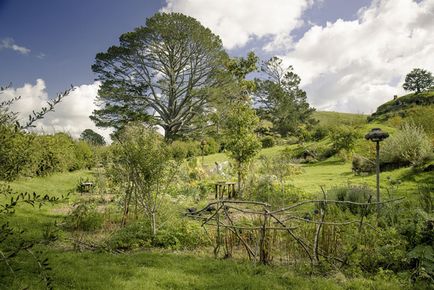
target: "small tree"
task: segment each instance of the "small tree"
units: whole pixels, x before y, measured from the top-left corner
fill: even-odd
[[[360,133],[352,127],[342,125],[333,129],[330,136],[331,141],[333,150],[337,153],[343,151],[344,151],[348,154],[350,154],[354,149],[357,140],[360,136]]]
[[[81,133],[80,138],[80,139],[89,143],[93,145],[102,146],[106,144],[106,142],[103,136],[102,136],[91,129],[86,129]]]
[[[434,78],[431,73],[431,72],[428,71],[423,69],[416,68],[406,75],[405,81],[403,85],[403,88],[408,91],[414,91],[417,93],[419,93],[426,90],[431,88],[434,84]]]
[[[145,215],[148,219],[150,223],[150,233],[154,239],[158,229],[158,223],[157,214],[162,201],[162,194],[166,192],[174,177],[178,167],[169,158],[170,155],[162,136],[153,129],[142,125],[133,125],[126,127],[120,131],[117,142],[114,146],[115,165],[114,172],[121,180],[122,184],[126,185],[125,193],[124,214],[124,222],[128,213],[129,203],[134,199],[137,205],[141,206]]]
[[[235,160],[238,179],[238,191],[241,195],[241,184],[244,180],[247,167],[259,151],[261,147],[261,144],[254,132],[259,121],[259,119],[256,115],[255,111],[247,104],[243,103],[237,103],[232,106],[226,117],[225,124],[226,131],[225,135],[227,141],[226,146],[229,156]]]

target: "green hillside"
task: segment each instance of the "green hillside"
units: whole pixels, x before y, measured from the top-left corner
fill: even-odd
[[[315,111],[312,116],[317,120],[318,120],[320,125],[329,127],[343,124],[348,125],[352,125],[364,123],[366,122],[368,116],[366,115],[360,114],[346,113],[326,111]]]
[[[433,108],[434,104],[434,90],[431,90],[417,94],[413,93],[402,96],[390,101],[385,103],[377,108],[377,111],[370,116],[369,119],[371,121],[385,121],[393,117],[398,116],[403,118],[411,116],[415,109],[422,107],[428,107]]]
[[[367,118],[370,123],[383,123],[393,127],[398,128],[405,122],[410,122],[423,128],[426,133],[431,136],[431,137],[434,142],[434,90],[429,91],[416,94],[413,93],[405,95],[385,103],[377,108],[377,111]]]

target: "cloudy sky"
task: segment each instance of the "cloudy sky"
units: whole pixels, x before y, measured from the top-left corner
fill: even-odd
[[[25,114],[41,105],[44,101],[73,84],[77,88],[51,115],[38,125],[45,131],[66,131],[77,137],[86,128],[96,129],[88,117],[95,108],[94,100],[99,87],[90,68],[96,54],[117,43],[119,35],[143,24],[146,18],[159,11],[177,11],[194,17],[220,37],[231,56],[245,56],[248,51],[253,51],[263,59],[278,55],[301,76],[303,88],[307,91],[309,102],[319,110],[332,110],[344,112],[371,113],[381,104],[396,94],[403,94],[402,85],[406,73],[417,66],[434,72],[434,0],[198,0],[89,0],[85,1],[27,0],[0,0],[0,84],[12,83],[12,87],[4,94],[11,96],[21,95],[22,99],[15,109]]]

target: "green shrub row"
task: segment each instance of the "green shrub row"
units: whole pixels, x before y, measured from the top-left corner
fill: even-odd
[[[83,141],[75,141],[68,135],[64,133],[59,133],[52,135],[40,135],[18,132],[12,127],[0,126],[0,165],[0,180],[12,180],[20,176],[42,176],[56,172],[63,172],[92,167],[95,163],[95,156],[94,151],[90,145]]]

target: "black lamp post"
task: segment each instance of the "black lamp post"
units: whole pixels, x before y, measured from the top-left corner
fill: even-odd
[[[379,205],[380,199],[380,164],[379,155],[380,147],[379,143],[385,139],[389,137],[389,135],[387,132],[383,132],[380,128],[373,128],[369,133],[365,135],[365,139],[367,140],[371,140],[372,142],[376,142],[376,183],[377,189],[376,187],[377,201],[377,210],[379,211],[380,207],[380,203]]]

